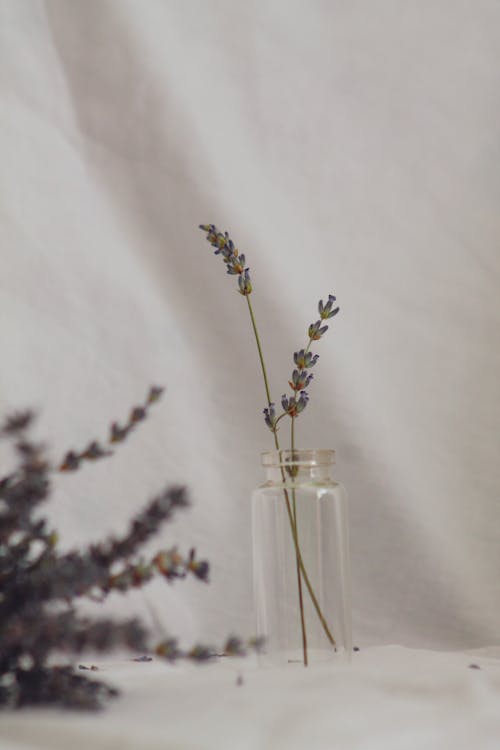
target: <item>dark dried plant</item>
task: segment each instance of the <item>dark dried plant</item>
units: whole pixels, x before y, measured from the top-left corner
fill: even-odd
[[[179,512],[189,506],[187,490],[180,486],[168,486],[149,502],[131,521],[128,531],[122,537],[110,537],[78,550],[61,553],[58,549],[58,535],[45,518],[39,516],[39,506],[50,498],[51,476],[55,471],[75,471],[85,461],[111,456],[110,445],[123,441],[139,422],[146,418],[150,406],[160,398],[163,388],[151,387],[144,405],[133,408],[127,422],[123,426],[113,423],[107,445],[94,441],[81,452],[69,451],[56,469],[50,465],[43,447],[29,437],[34,415],[29,411],[9,415],[0,428],[0,437],[11,440],[17,454],[17,466],[0,481],[0,706],[19,707],[36,704],[55,704],[71,708],[96,709],[102,705],[103,699],[118,694],[114,688],[77,673],[72,666],[53,666],[54,654],[64,651],[77,655],[87,650],[106,652],[117,647],[125,647],[137,652],[155,651],[158,657],[170,660],[186,659],[205,661],[218,655],[242,655],[250,648],[259,648],[259,642],[246,643],[232,636],[222,649],[199,645],[183,651],[175,638],[165,641],[152,648],[147,631],[137,618],[119,622],[109,618],[89,619],[78,614],[74,605],[78,596],[102,600],[112,591],[125,592],[143,585],[155,575],[161,575],[168,581],[192,575],[200,581],[208,582],[209,566],[207,561],[198,559],[193,548],[184,556],[175,546],[158,552],[146,561],[139,553],[144,544]]]

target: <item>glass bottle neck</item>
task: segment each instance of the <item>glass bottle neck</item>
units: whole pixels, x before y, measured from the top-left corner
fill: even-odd
[[[266,472],[266,483],[283,484],[326,483],[333,482],[332,469],[334,462],[334,450],[283,450],[281,451],[268,451],[262,454],[262,463]]]

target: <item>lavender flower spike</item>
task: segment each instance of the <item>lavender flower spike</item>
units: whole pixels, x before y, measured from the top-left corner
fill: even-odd
[[[249,269],[245,267],[246,258],[244,254],[240,254],[234,243],[229,236],[228,232],[221,233],[214,224],[200,224],[198,228],[207,233],[207,239],[215,249],[214,254],[221,255],[222,259],[226,266],[226,270],[229,275],[238,275],[238,285],[240,294],[247,296],[251,293],[252,289],[249,272]]]

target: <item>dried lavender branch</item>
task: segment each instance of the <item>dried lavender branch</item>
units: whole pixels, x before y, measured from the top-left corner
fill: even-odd
[[[41,704],[81,710],[101,710],[105,700],[120,694],[118,690],[103,683],[75,673],[73,667],[37,667],[33,665],[26,669],[19,669],[9,674],[16,675],[10,680],[0,680],[0,705],[16,708]],[[209,645],[198,644],[188,649],[180,649],[177,639],[167,639],[156,647],[155,652],[159,657],[173,663],[182,660],[200,663],[212,661],[220,657],[246,657],[251,651],[259,652],[263,645],[262,639],[255,639],[245,642],[234,636],[230,636],[221,650]],[[101,642],[102,634],[98,633],[95,638]]]
[[[122,427],[115,421],[111,425],[108,443],[113,444],[124,441],[130,432],[135,428],[137,424],[145,419],[148,414],[148,408],[159,400],[164,390],[161,386],[151,386],[144,404],[133,407],[126,423]],[[80,452],[68,451],[59,465],[59,471],[64,472],[77,470],[82,462],[86,460],[91,461],[111,456],[113,455],[113,451],[103,447],[98,441],[94,440],[85,449]]]
[[[169,581],[178,578],[184,578],[189,574],[202,581],[208,583],[209,565],[207,561],[196,560],[195,550],[191,549],[188,556],[182,556],[175,547],[168,550],[159,551],[149,562],[141,561],[127,565],[120,571],[112,575],[104,583],[98,584],[105,595],[112,591],[125,592],[132,588],[141,586],[152,578],[157,572]]]
[[[1,654],[8,654],[8,659],[14,664],[18,663],[20,655],[27,653],[33,665],[39,667],[43,665],[49,653],[54,650],[71,652],[76,654],[88,649],[99,651],[106,651],[119,646],[125,646],[132,649],[143,650],[147,647],[146,631],[136,618],[120,623],[110,619],[91,620],[80,618],[74,611],[66,610],[56,613],[46,612],[43,617],[32,607],[10,617],[2,631],[2,647]],[[4,666],[0,656],[0,665]]]
[[[333,308],[333,304],[336,299],[334,295],[329,295],[327,302],[319,301],[318,306],[320,320],[310,324],[308,331],[309,339],[306,348],[294,353],[294,362],[296,366],[288,383],[293,392],[289,399],[284,393],[281,401],[284,413],[277,417],[274,412],[274,404],[264,411],[265,421],[272,431],[276,433],[278,421],[287,414],[291,417],[291,457],[293,462],[295,447],[295,420],[308,404],[309,396],[305,389],[314,378],[313,374],[307,370],[316,364],[319,355],[312,355],[309,351],[312,342],[320,339],[328,329],[328,325],[322,325],[322,321],[334,317],[339,311],[339,307]],[[307,637],[304,618],[302,583],[302,576],[299,561],[297,555],[297,574],[303,644],[304,662],[307,666]],[[296,504],[296,489],[292,486],[292,514],[298,540],[299,533]],[[292,465],[286,469],[292,478],[297,475],[298,467]]]
[[[103,589],[109,582],[109,570],[114,563],[129,558],[153,535],[158,532],[161,524],[171,520],[177,510],[188,506],[186,490],[181,487],[168,487],[159,495],[140,513],[131,522],[129,532],[121,538],[111,538],[100,543],[90,545],[84,552],[72,551],[58,556],[54,549],[48,553],[42,564],[33,569],[28,566],[17,571],[16,581],[10,581],[4,577],[0,577],[3,597],[0,601],[0,620],[5,612],[9,611],[14,599],[24,601],[26,607],[35,601],[39,604],[49,600],[62,600],[87,594],[95,587]]]
[[[35,668],[8,673],[9,680],[0,686],[0,705],[13,708],[22,708],[27,706],[48,705],[65,709],[98,711],[102,709],[106,699],[119,696],[119,691],[105,683],[76,674],[72,666],[45,667]]]
[[[234,657],[242,657],[246,656],[251,652],[260,652],[264,644],[264,640],[260,638],[251,639],[245,642],[241,638],[234,636],[230,636],[221,650],[209,645],[198,644],[187,650],[182,650],[179,646],[178,639],[174,638],[166,639],[158,644],[155,649],[155,653],[168,661],[174,662],[180,659],[185,659],[195,661],[209,661],[221,656]]]
[[[114,689],[76,674],[71,667],[49,667],[46,662],[51,653],[62,650],[79,653],[88,648],[103,651],[121,646],[144,652],[148,646],[146,629],[136,620],[118,623],[108,619],[90,621],[79,616],[72,605],[76,597],[100,592],[104,596],[113,589],[123,591],[145,584],[154,572],[170,581],[192,575],[201,581],[208,582],[209,566],[207,561],[198,559],[194,549],[184,556],[174,547],[158,552],[147,564],[137,555],[143,544],[179,511],[189,505],[184,487],[168,487],[132,519],[128,531],[122,536],[109,538],[80,550],[59,554],[57,548],[58,534],[49,528],[46,519],[33,516],[40,503],[49,498],[51,469],[42,447],[27,438],[33,418],[32,412],[25,411],[9,416],[0,427],[0,437],[14,441],[18,460],[16,469],[0,480],[0,705],[17,707],[36,704],[48,704],[85,709],[99,709],[104,699],[117,694]],[[145,407],[135,407],[125,427],[112,426],[111,439],[122,440],[145,415],[146,407],[159,398],[162,389],[152,388]],[[197,646],[185,652],[179,649],[179,657],[200,661],[212,653],[206,646]]]

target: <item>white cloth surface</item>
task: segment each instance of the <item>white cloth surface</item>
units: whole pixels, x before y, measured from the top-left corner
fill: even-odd
[[[132,513],[168,481],[186,482],[194,507],[161,533],[151,548],[177,541],[183,551],[192,546],[212,563],[211,584],[154,582],[147,591],[165,627],[184,638],[221,641],[230,632],[253,633],[249,491],[261,481],[259,451],[273,444],[262,420],[264,393],[245,303],[196,226],[209,221],[229,230],[248,260],[254,287],[253,298],[275,401],[287,389],[292,353],[303,345],[319,299],[335,292],[342,311],[315,350],[319,355],[309,405],[296,424],[298,446],[337,449],[337,474],[350,492],[355,643],[461,649],[500,642],[500,461],[499,241],[500,233],[500,4],[492,0],[355,1],[242,0],[0,0],[0,239],[2,270],[0,280],[1,408],[35,406],[39,412],[38,435],[50,443],[52,459],[104,436],[112,419],[122,420],[153,381],[168,387],[163,402],[112,459],[56,479],[50,514],[65,547],[121,531]],[[108,599],[107,613],[148,613],[140,593]],[[465,674],[461,700],[475,702],[484,675]]]
[[[354,654],[353,662],[317,665],[307,670],[298,665],[290,669],[257,669],[245,660],[198,667],[170,667],[158,662],[142,664],[97,662],[101,671],[92,675],[122,687],[123,695],[98,716],[42,710],[8,713],[0,718],[0,750],[157,750],[325,750],[337,748],[344,750],[468,750],[472,748],[497,750],[500,733],[500,666],[498,660],[486,654],[442,653],[391,646],[373,648]],[[475,663],[480,669],[468,668]]]

